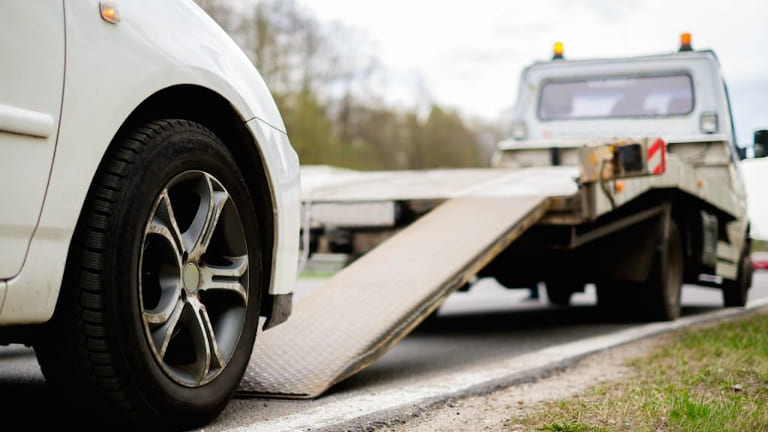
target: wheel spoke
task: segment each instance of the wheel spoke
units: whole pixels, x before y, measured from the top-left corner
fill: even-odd
[[[162,301],[158,303],[158,307],[151,309],[144,309],[144,316],[148,323],[152,325],[160,325],[167,322],[177,308],[181,298],[181,289],[178,283],[177,279],[168,277],[161,277],[161,284],[166,287],[163,288]]]
[[[213,327],[206,309],[204,305],[201,305],[199,313],[200,321],[204,327],[204,332],[207,337],[210,348],[211,356],[210,360],[208,363],[208,370],[213,369],[223,368],[226,363],[221,354]]]
[[[167,189],[164,189],[159,198],[154,211],[153,215],[147,228],[146,233],[151,233],[160,235],[166,238],[172,244],[180,263],[181,261],[181,252],[185,249],[181,234],[173,210]]]
[[[218,344],[215,337],[215,333],[206,309],[204,305],[196,300],[190,302],[193,306],[195,312],[193,315],[195,329],[192,333],[196,350],[196,358],[195,365],[196,377],[199,383],[202,383],[212,369],[219,369],[224,367],[226,363],[223,359],[219,351]]]
[[[233,257],[223,257],[232,263],[228,265],[222,265],[202,264],[200,268],[201,278],[201,283],[200,290],[206,291],[219,290],[233,291],[242,299],[243,304],[247,304],[248,295],[246,290],[241,281],[241,279],[247,270],[248,266],[248,255]]]
[[[184,303],[181,301],[177,301],[167,319],[161,322],[162,324],[159,328],[152,332],[153,341],[160,358],[164,358],[167,348],[174,333],[184,308]],[[146,313],[145,315],[150,323],[152,315]]]
[[[224,208],[229,199],[228,193],[216,182],[206,175],[203,183],[198,189],[201,199],[193,222],[183,236],[186,249],[189,253],[189,257],[191,260],[200,258],[206,251],[218,224],[219,219]]]

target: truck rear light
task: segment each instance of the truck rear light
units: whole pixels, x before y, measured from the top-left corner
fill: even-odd
[[[527,127],[525,121],[514,121],[511,126],[511,135],[514,140],[525,140],[527,137]]]
[[[711,112],[706,112],[701,114],[700,119],[700,131],[704,133],[710,134],[718,132],[718,114]]]

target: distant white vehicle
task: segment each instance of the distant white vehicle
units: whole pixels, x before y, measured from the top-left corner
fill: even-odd
[[[754,270],[768,270],[768,252],[762,251],[752,253],[751,257]]]
[[[269,328],[288,318],[297,268],[299,240],[299,163],[287,137],[281,116],[265,83],[242,51],[207,14],[190,0],[113,2],[44,0],[9,0],[0,5],[0,220],[0,343],[33,344],[46,380],[86,415],[159,427],[200,426],[218,414],[230,400],[248,364],[261,315]]]

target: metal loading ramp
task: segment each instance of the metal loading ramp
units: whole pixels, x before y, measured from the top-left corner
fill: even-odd
[[[508,196],[465,196],[451,199],[437,207],[339,272],[324,285],[297,301],[287,322],[258,335],[251,360],[238,390],[238,395],[295,398],[312,398],[321,394],[333,385],[358,372],[371,364],[411,331],[453,292],[462,286],[486,264],[544,215],[548,207],[548,198],[541,196]]]

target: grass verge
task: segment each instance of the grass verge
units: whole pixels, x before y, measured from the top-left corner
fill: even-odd
[[[510,419],[510,424],[521,425],[528,431],[580,432],[645,431],[721,432],[728,431],[768,431],[768,314],[763,313],[740,321],[725,323],[710,327],[686,330],[671,336],[647,355],[628,362],[635,374],[627,380],[597,386],[577,397],[546,403],[519,418]]]

